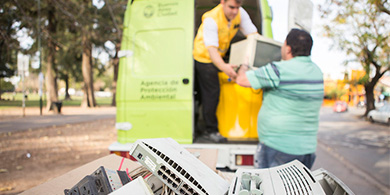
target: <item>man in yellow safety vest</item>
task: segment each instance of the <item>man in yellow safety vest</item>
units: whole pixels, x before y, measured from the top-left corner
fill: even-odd
[[[242,3],[242,0],[221,0],[220,4],[211,10],[205,13],[202,17],[202,23],[199,28],[194,41],[194,45],[193,54],[195,62],[195,71],[196,89],[200,94],[200,100],[202,105],[203,117],[205,124],[205,128],[200,131],[210,140],[216,142],[225,142],[228,140],[221,136],[218,129],[218,121],[216,115],[216,111],[219,101],[220,89],[218,76],[218,72],[222,71],[226,74],[234,81],[237,75],[234,68],[238,65],[229,64],[224,61],[223,58],[226,54],[231,41],[239,29],[244,35],[257,34],[257,29],[252,22],[247,12],[241,7]]]

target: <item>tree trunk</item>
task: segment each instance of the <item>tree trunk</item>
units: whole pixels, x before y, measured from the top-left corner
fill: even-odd
[[[53,69],[54,53],[51,48],[49,51],[47,57],[46,77],[45,81],[46,85],[48,99],[47,97],[47,104],[46,109],[49,110],[47,111],[52,110],[52,103],[58,101],[58,96],[55,85],[55,78],[54,74],[55,74]],[[50,42],[48,45],[49,49],[50,47]]]
[[[71,98],[68,89],[69,91],[69,78],[68,74],[66,74],[64,79],[65,83],[65,98],[63,99],[67,100],[71,100]]]
[[[50,6],[48,13],[48,30],[50,35],[48,39],[48,46],[47,44],[48,50],[47,57],[46,78],[46,87],[48,96],[46,109],[49,111],[49,110],[53,110],[52,103],[58,101],[58,94],[56,90],[57,89],[55,79],[56,78],[54,68],[53,69],[54,64],[55,48],[54,40],[52,40],[52,39],[56,33],[56,26],[57,24],[54,13],[54,7]]]
[[[112,92],[113,96],[112,97],[112,106],[116,106],[116,93],[117,81],[118,77],[119,63],[120,59],[118,57],[118,52],[120,51],[121,43],[117,43],[119,44],[116,44],[116,53],[113,59],[113,66],[114,70],[113,74]]]
[[[96,103],[94,95],[93,81],[92,66],[92,54],[92,47],[87,35],[88,32],[84,32],[82,36],[83,51],[82,58],[82,71],[84,82],[84,95],[83,100],[81,106],[82,107],[86,108],[87,107],[95,107]]]
[[[366,93],[366,98],[367,102],[366,111],[364,114],[364,116],[367,116],[369,111],[374,110],[375,108],[375,102],[374,93],[374,89],[379,80],[385,72],[381,73],[380,72],[380,67],[376,67],[375,72],[375,76],[371,79],[372,80],[364,85]]]
[[[2,80],[3,80],[1,76],[0,78],[0,100],[2,100],[1,93],[2,95],[2,91],[1,84]]]
[[[365,89],[366,94],[365,94],[367,103],[366,106],[366,110],[364,114],[364,116],[367,116],[368,112],[375,109],[375,105],[374,92],[374,86],[370,83],[366,85],[365,86],[364,85]]]

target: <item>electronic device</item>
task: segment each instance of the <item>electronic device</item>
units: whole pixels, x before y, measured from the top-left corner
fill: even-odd
[[[124,186],[117,190],[109,194],[112,195],[154,195],[150,187],[145,181],[142,177],[137,177],[137,178],[130,182],[124,185]],[[162,194],[160,193],[155,193],[158,194]]]
[[[281,61],[281,48],[283,44],[279,42],[261,35],[257,35],[255,36],[250,36],[246,39],[232,44],[230,53],[229,64],[233,64],[238,65],[245,64],[251,67],[256,68],[263,66],[271,62],[276,61]]]
[[[145,139],[137,140],[130,151],[130,155],[137,159],[143,166],[147,168],[173,191],[178,194],[199,195],[221,195],[227,193],[230,184],[226,181],[193,155],[171,138],[157,138],[155,139]]]
[[[314,179],[320,183],[325,193],[325,194],[340,195],[354,195],[354,194],[350,188],[346,185],[338,178],[334,175],[326,170],[322,168],[320,168],[312,172],[313,177],[314,175]]]
[[[245,169],[241,168],[237,170],[231,184],[228,195],[263,195],[292,195],[290,194],[299,195],[326,195],[319,182],[315,180],[310,170],[297,160],[279,166],[266,169]]]
[[[151,190],[152,190],[153,194],[158,194],[158,195],[163,193],[163,185],[164,185],[162,181],[154,175],[153,174],[151,175],[146,178],[145,177],[145,182],[147,183]]]
[[[99,194],[97,188],[98,190],[98,188],[95,182],[96,180],[97,179],[92,176],[88,175],[81,180],[73,187],[70,189],[65,189],[64,191],[65,195],[78,195],[91,194],[95,195]]]
[[[131,181],[130,180],[125,171],[119,171],[107,169],[102,166],[95,171],[90,175],[85,176],[83,179],[70,189],[65,189],[64,191],[65,195],[82,195],[86,194],[91,195],[105,195],[110,193],[120,188],[124,185]]]

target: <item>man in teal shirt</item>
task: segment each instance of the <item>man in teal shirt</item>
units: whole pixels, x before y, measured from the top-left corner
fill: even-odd
[[[248,71],[248,66],[243,66],[239,69],[236,83],[245,87],[251,87],[255,89],[263,88],[263,103],[258,115],[258,134],[260,142],[255,154],[255,168],[267,168],[277,166],[291,161],[295,159],[299,160],[309,168],[311,168],[314,162],[317,143],[317,135],[319,119],[319,111],[322,104],[324,92],[323,79],[323,75],[319,67],[311,61],[310,55],[313,42],[310,34],[303,30],[296,29],[292,29],[289,33],[281,49],[282,61],[268,64],[255,70]]]

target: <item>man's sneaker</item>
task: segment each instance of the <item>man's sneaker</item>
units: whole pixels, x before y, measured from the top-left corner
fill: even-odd
[[[224,137],[219,134],[221,133],[216,132],[218,133],[210,133],[207,137],[208,139],[214,142],[220,143],[224,143],[227,142],[227,138]]]

